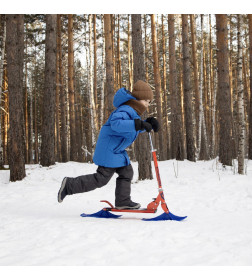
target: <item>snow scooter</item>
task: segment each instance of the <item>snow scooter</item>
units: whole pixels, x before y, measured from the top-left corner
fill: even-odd
[[[113,212],[119,212],[124,213],[122,212],[133,213],[156,213],[158,207],[160,203],[164,213],[154,218],[147,219],[145,218],[141,220],[147,221],[151,221],[170,220],[180,221],[186,218],[187,216],[182,217],[174,215],[170,212],[167,205],[165,201],[164,194],[161,182],[156,154],[156,150],[153,147],[152,139],[150,133],[148,133],[151,147],[151,150],[153,158],[158,186],[159,195],[151,202],[148,204],[146,208],[134,209],[118,209],[114,207],[111,203],[105,200],[101,200],[101,202],[103,202],[107,203],[110,207],[106,207],[101,210],[100,211],[93,214],[84,214],[86,213],[81,214],[82,217],[86,217],[107,218],[118,218],[122,216],[123,215],[117,215],[110,213]]]

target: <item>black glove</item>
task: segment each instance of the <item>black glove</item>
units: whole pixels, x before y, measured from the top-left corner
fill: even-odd
[[[139,119],[135,119],[134,122],[135,120],[135,127],[136,131],[141,130],[147,130],[145,131],[150,132],[152,129],[152,125],[149,123],[145,121],[143,121]]]
[[[146,119],[146,122],[151,124],[152,126],[152,130],[153,128],[154,132],[158,132],[160,128],[160,125],[156,118],[152,117],[150,117]]]

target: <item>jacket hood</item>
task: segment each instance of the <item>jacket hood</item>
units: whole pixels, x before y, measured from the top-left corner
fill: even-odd
[[[132,99],[137,99],[133,96],[132,96],[130,92],[124,88],[120,88],[122,89],[119,89],[116,93],[114,97],[113,102],[114,107],[118,108],[120,106],[126,102]]]

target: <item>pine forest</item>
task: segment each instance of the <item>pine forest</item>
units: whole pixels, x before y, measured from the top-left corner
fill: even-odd
[[[0,14],[0,169],[10,168],[10,181],[22,180],[26,175],[25,164],[53,165],[57,162],[77,161],[91,163],[99,132],[113,110],[113,98],[117,90],[123,87],[131,91],[134,83],[140,79],[149,83],[154,93],[154,99],[143,119],[150,116],[158,119],[161,129],[153,135],[159,161],[174,159],[181,161],[185,160],[194,161],[216,159],[224,167],[237,165],[236,169],[239,174],[246,174],[247,161],[252,159],[252,15],[238,14],[61,14]],[[131,161],[138,161],[139,179],[152,178],[150,150],[147,133],[143,133],[127,150]]]

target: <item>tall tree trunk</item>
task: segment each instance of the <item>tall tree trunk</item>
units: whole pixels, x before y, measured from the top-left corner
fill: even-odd
[[[9,121],[10,117],[9,112],[9,99],[8,84],[7,79],[8,81],[7,74],[7,67],[5,67],[4,70],[3,89],[4,94],[4,98],[3,103],[4,101],[4,113],[5,111],[3,123],[4,128],[3,143],[3,154],[4,164],[8,164],[8,151],[7,153],[8,147],[8,139]],[[7,53],[6,51],[6,55],[7,57]],[[7,43],[6,44],[7,46]]]
[[[121,62],[120,45],[120,15],[118,15],[118,26],[117,43],[117,70],[118,80],[118,84],[119,88],[122,88],[122,69]]]
[[[211,15],[209,15],[209,60],[210,65],[209,66],[209,73],[210,93],[211,98],[210,111],[210,128],[211,126],[210,133],[209,141],[210,153],[210,158],[212,158],[216,155],[214,155],[215,145],[215,124],[214,119],[213,117],[215,113],[215,109],[213,105],[214,101],[214,92],[215,94],[214,87],[214,70],[213,72],[214,66],[212,44],[212,32],[211,19]]]
[[[205,116],[203,104],[205,104],[206,109],[207,107],[207,101],[204,102],[203,97],[203,83],[204,85],[204,95],[206,99],[207,93],[207,89],[206,76],[205,72],[206,70],[204,66],[204,40],[203,31],[204,15],[201,15],[201,60],[200,69],[201,67],[200,74],[200,87],[199,108],[199,136],[198,138],[199,142],[197,156],[200,160],[205,160],[209,159],[208,150],[208,141],[206,129],[206,118]]]
[[[58,25],[58,31],[59,51],[59,85],[60,105],[60,122],[61,124],[60,129],[60,133],[61,153],[61,158],[62,162],[67,162],[68,158],[67,147],[67,139],[66,118],[66,99],[64,87],[64,83],[63,58],[62,47],[61,30],[62,26],[61,15],[57,15]]]
[[[167,139],[166,144],[167,142],[167,159],[170,159],[171,157],[171,139],[169,122],[168,113],[168,99],[167,84],[166,57],[166,37],[164,27],[164,15],[162,15],[162,50],[163,70],[163,84],[164,98],[164,102],[163,106],[164,108],[163,113],[164,111],[165,129],[165,138]]]
[[[33,96],[34,96],[36,92],[36,87],[35,89],[34,81],[32,85],[32,90],[30,90],[30,104],[29,125],[29,163],[33,164],[32,163],[34,162],[33,155],[34,148],[33,145],[33,112]]]
[[[28,71],[27,66],[28,62],[27,59],[28,61],[27,55],[28,57],[27,48],[27,35],[26,33],[25,40],[25,78],[25,87],[24,102],[24,106],[25,114],[24,112],[25,118],[25,162],[28,163],[29,163],[29,126],[28,107]]]
[[[186,137],[185,118],[184,92],[183,77],[183,59],[182,46],[183,42],[182,37],[182,20],[181,16],[178,16],[179,26],[179,33],[178,31],[179,39],[178,51],[179,57],[179,68],[178,72],[179,78],[179,83],[178,83],[180,86],[178,92],[178,102],[179,110],[181,110],[181,114],[182,118],[181,117],[182,123],[183,146],[184,148],[185,153],[184,160],[186,157],[187,152]]]
[[[148,16],[144,15],[144,36],[145,40],[144,44],[145,54],[145,77],[147,84],[149,79],[148,72],[148,50],[147,35],[147,17]]]
[[[227,37],[228,39],[227,22],[227,15],[220,14],[216,16],[217,40],[217,58],[218,80],[218,88],[217,97],[219,116],[219,123],[220,127],[219,138],[219,158],[220,162],[224,165],[232,165],[232,124],[231,101],[230,94],[229,73],[228,50],[228,44]]]
[[[252,14],[250,14],[248,15],[249,21],[249,51],[250,57],[249,55],[250,67],[250,97],[249,114],[249,142],[248,146],[249,146],[248,158],[251,159],[252,159]]]
[[[134,79],[134,83],[140,80],[146,81],[145,80],[144,57],[144,52],[142,38],[141,18],[141,14],[131,14],[132,24],[132,40],[133,58],[134,72],[133,70]],[[139,175],[138,179],[140,180],[149,179],[153,178],[151,166],[151,153],[149,152],[150,148],[148,144],[148,136],[146,132],[141,135],[139,135],[135,145],[138,155],[137,157],[138,161],[138,171]],[[146,118],[147,112],[141,117]]]
[[[78,162],[83,162],[83,151],[82,153],[83,140],[82,142],[83,137],[82,120],[81,105],[81,101],[80,86],[78,86],[78,88],[76,96],[76,102],[77,106],[76,111],[76,124],[78,128],[76,131],[77,144],[78,152]],[[78,75],[80,75],[79,72]],[[81,77],[77,78],[80,79],[80,78]]]
[[[212,158],[216,157],[216,108],[216,96],[217,90],[215,84],[217,72],[213,70],[217,67],[215,67],[215,61],[217,61],[213,59],[212,37],[211,15],[210,14],[209,17],[209,51],[210,69],[209,74],[210,78],[210,82],[211,102],[211,107],[210,105],[211,111],[210,109],[211,115],[211,138],[211,145],[210,158]]]
[[[190,17],[190,25],[191,29],[192,45],[193,62],[194,80],[195,100],[195,115],[196,125],[197,145],[198,153],[200,149],[199,144],[200,144],[199,135],[201,133],[199,130],[200,125],[199,124],[199,101],[200,97],[199,86],[198,68],[197,55],[196,35],[195,18],[193,14],[191,14]]]
[[[233,103],[234,105],[233,98],[233,60],[232,58],[233,50],[234,34],[231,19],[232,19],[232,15],[230,15],[228,19],[229,23],[229,75],[230,87],[231,105],[231,111],[234,118]],[[236,120],[233,121],[236,122]],[[236,115],[236,112],[235,113]]]
[[[59,64],[60,58],[61,38],[59,35],[59,31],[60,15],[57,15],[57,38],[56,40],[57,44],[56,63],[56,98],[55,122],[56,141],[55,145],[55,149],[56,161],[57,161],[61,162],[61,158],[60,135],[60,71]]]
[[[2,95],[3,77],[4,69],[3,65],[4,65],[5,52],[6,34],[6,22],[5,18],[3,21],[2,17],[4,17],[1,15],[0,19],[3,23],[3,27],[2,42],[1,52],[0,67],[0,106],[1,106]],[[4,119],[3,115],[7,113],[2,110],[0,110],[1,111],[0,114],[0,169],[2,169],[4,164],[3,155],[3,149],[2,132],[2,119]],[[1,24],[0,26],[2,26]]]
[[[132,70],[131,61],[131,51],[132,53],[131,46],[131,40],[130,23],[130,15],[128,15],[128,46],[127,44],[128,50],[128,78],[129,76],[128,80],[129,84],[128,83],[128,88],[131,92],[132,91],[133,85],[133,74],[131,70]]]
[[[22,180],[26,176],[25,171],[25,134],[23,100],[23,71],[24,49],[24,15],[6,15],[6,39],[7,61],[8,91],[9,89],[9,116],[10,120],[9,137],[9,150],[10,181]]]
[[[42,129],[41,159],[41,166],[49,166],[55,164],[55,103],[56,81],[56,33],[57,15],[46,15],[46,39],[45,46],[46,50],[45,55],[45,81],[43,101]]]
[[[92,141],[92,150],[95,145],[97,137],[98,125],[96,109],[95,102],[95,98],[93,88],[94,81],[93,78],[94,74],[93,76],[93,45],[92,32],[91,15],[89,15],[89,55],[90,59],[89,68],[89,75],[88,79],[89,83],[89,99],[91,118]],[[93,155],[93,150],[92,153]]]
[[[95,109],[97,112],[98,105],[97,88],[97,52],[96,31],[96,16],[94,13],[93,18],[93,44],[94,62],[94,67],[93,65],[94,73],[94,86],[93,84],[94,97]],[[91,31],[91,28],[90,29]]]
[[[116,55],[115,38],[115,19],[116,15],[115,14],[111,14],[110,16],[111,24],[111,39],[112,45],[111,43],[112,49],[112,53],[113,67],[114,83],[114,87],[113,91],[114,93],[117,88],[118,90],[118,84],[116,68]]]
[[[228,26],[229,32],[229,52],[229,57],[228,55],[229,63],[229,77],[230,97],[230,101],[232,120],[232,138],[233,145],[232,143],[233,154],[232,158],[236,158],[237,157],[238,145],[238,99],[237,92],[237,79],[232,77],[237,77],[237,67],[233,67],[236,63],[233,58],[234,48],[233,49],[234,41],[234,34],[232,20],[233,15],[232,14],[228,16],[227,17],[227,24],[229,24],[229,28]]]
[[[187,159],[191,161],[196,161],[195,152],[195,128],[193,111],[192,96],[192,91],[190,78],[191,74],[190,67],[190,59],[188,31],[188,15],[184,14],[182,16],[182,35],[183,57],[183,77],[184,93],[184,97],[185,119],[186,137],[187,155]]]
[[[243,84],[242,73],[242,63],[243,65],[242,58],[243,57],[242,50],[241,28],[242,22],[242,15],[237,15],[237,32],[238,50],[237,69],[237,73],[238,95],[238,118],[239,122],[238,126],[239,128],[238,149],[238,173],[240,174],[244,174],[244,169],[245,149],[245,125],[244,104],[244,94],[243,90],[244,90]]]
[[[39,163],[39,151],[38,134],[38,112],[37,114],[38,108],[38,77],[38,65],[36,65],[35,68],[35,88],[36,90],[34,96],[34,163]],[[37,51],[36,54],[37,56]]]
[[[100,113],[101,111],[100,120],[100,126],[101,128],[104,122],[104,113],[105,105],[104,107],[105,87],[105,83],[106,77],[105,73],[106,69],[105,64],[105,45],[104,32],[104,28],[103,19],[100,20],[102,20],[101,24],[102,28],[103,39],[102,52],[102,70],[101,79],[102,83],[101,92],[101,96],[100,100],[101,106]]]
[[[159,160],[165,160],[166,158],[166,150],[167,146],[163,145],[164,141],[163,136],[164,132],[163,128],[162,109],[162,101],[161,82],[159,68],[158,54],[157,45],[157,36],[156,31],[155,16],[153,13],[151,16],[151,25],[152,43],[153,51],[154,71],[155,90],[155,94],[157,106],[157,117],[160,124],[160,129],[158,134],[159,138]]]
[[[114,73],[113,56],[112,49],[113,41],[112,43],[111,19],[111,15],[109,14],[105,14],[104,17],[104,21],[105,41],[105,48],[106,68],[106,79],[107,99],[107,114],[106,118],[111,114],[114,109],[113,105],[114,91]]]
[[[180,160],[184,160],[184,155],[185,151],[184,150],[183,139],[182,126],[183,128],[182,121],[182,116],[181,111],[179,108],[178,101],[179,95],[178,97],[177,78],[176,56],[175,47],[175,39],[174,24],[175,20],[173,14],[168,15],[168,21],[169,43],[169,80],[171,100],[171,148],[172,146],[171,157]]]
[[[204,61],[203,46],[204,42],[203,41],[203,23],[202,14],[201,17],[201,43],[200,62],[200,69],[199,88],[199,98],[197,111],[198,115],[198,132],[197,152],[197,158],[199,159],[200,154],[202,145],[202,140],[204,141],[202,134],[203,128],[202,129],[203,123],[203,114],[204,116],[203,107],[203,83],[203,59]]]
[[[247,119],[249,113],[248,108],[248,104],[250,96],[249,87],[248,76],[249,78],[249,67],[247,67],[247,65],[249,61],[249,59],[246,55],[248,48],[245,44],[242,49],[242,65],[243,70],[242,73],[244,88],[244,100],[245,122],[247,123],[248,120]],[[247,149],[245,150],[245,154],[247,153],[246,151]],[[247,135],[249,134],[246,131]]]
[[[84,115],[85,122],[92,125],[92,118],[91,111],[90,91],[90,86],[91,82],[90,75],[90,62],[89,47],[89,43],[88,43],[90,40],[88,36],[89,32],[85,32],[86,34],[85,39],[86,51],[87,81],[86,90],[87,94],[84,95],[84,104],[86,104],[86,108],[84,112],[85,116]],[[90,162],[92,161],[93,154],[93,131],[87,126],[85,126],[85,131],[86,145],[85,149],[87,161]]]
[[[75,109],[75,102],[74,81],[74,60],[73,39],[73,15],[69,13],[68,18],[68,88],[69,100],[70,122],[70,160],[73,161],[77,161],[77,154],[76,135],[76,130]]]

